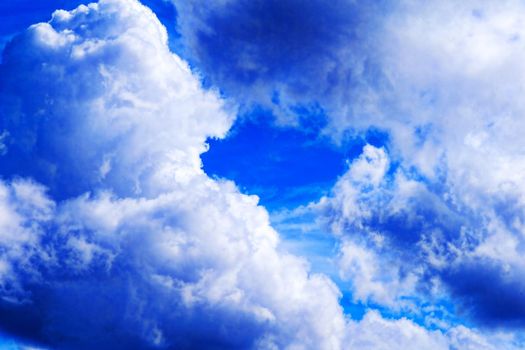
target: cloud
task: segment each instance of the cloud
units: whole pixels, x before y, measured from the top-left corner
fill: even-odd
[[[2,166],[1,217],[2,277],[0,326],[12,334],[59,348],[133,348],[214,346],[219,348],[280,347],[339,348],[345,325],[336,286],[323,275],[309,274],[305,260],[278,251],[279,236],[270,226],[267,212],[257,205],[257,197],[243,196],[231,182],[211,180],[203,173],[199,155],[207,149],[206,138],[224,136],[232,122],[232,113],[215,92],[203,90],[185,62],[168,50],[166,33],[151,11],[133,0],[106,0],[70,11],[57,11],[50,22],[33,25],[7,46],[1,68],[1,129],[7,131]]]
[[[334,3],[256,2],[230,0],[216,3],[212,6],[174,1],[179,13],[178,25],[186,43],[187,54],[210,80],[240,102],[262,104],[283,120],[294,121],[294,105],[315,105],[325,112],[327,120],[323,131],[337,140],[378,128],[388,134],[385,142],[391,167],[380,184],[371,178],[366,190],[345,175],[334,189],[327,215],[336,234],[352,236],[353,244],[342,238],[351,266],[358,266],[359,249],[372,246],[378,251],[370,255],[389,256],[385,261],[414,259],[425,268],[416,272],[425,289],[433,291],[436,283],[444,283],[457,306],[482,325],[511,326],[523,315],[511,290],[522,290],[523,258],[524,187],[525,161],[523,156],[524,110],[521,95],[524,83],[523,74],[523,3],[511,0],[493,4],[468,1],[457,4],[433,1],[422,4],[410,1],[382,2],[377,5],[342,1]],[[375,270],[390,271],[378,279],[391,280],[395,276],[412,279],[412,274],[397,268]],[[490,288],[486,293],[469,292],[488,279]],[[487,278],[459,279],[466,272]],[[375,247],[378,236],[385,240],[383,248]],[[380,174],[383,165],[370,165]],[[503,301],[494,299],[495,294],[506,296]]]
[[[303,2],[294,0],[278,1],[256,1],[234,0],[217,1],[211,4],[205,1],[194,1],[190,2],[173,0],[179,15],[177,23],[186,51],[186,55],[212,82],[249,109],[252,103],[260,104],[271,110],[281,123],[298,123],[296,106],[301,105],[314,108],[316,102],[322,102],[322,107],[329,108],[324,103],[326,99],[348,99],[353,92],[343,92],[344,88],[352,84],[359,84],[359,79],[365,64],[363,60],[361,43],[362,35],[373,24],[369,19],[376,18],[369,14],[380,5],[345,0],[332,2],[316,1]]]
[[[350,164],[348,171],[338,180],[330,195],[311,205],[310,209],[324,217],[324,225],[340,239],[339,269],[341,277],[348,282],[356,301],[378,303],[395,310],[400,308],[412,313],[423,302],[451,297],[458,307],[458,315],[469,316],[483,326],[519,326],[523,315],[523,308],[521,304],[523,261],[520,255],[520,239],[501,218],[503,211],[493,213],[490,206],[477,213],[457,198],[451,199],[447,187],[444,192],[402,167],[388,168],[389,159],[384,149],[366,145],[361,156]]]
[[[430,332],[406,319],[394,320],[389,320],[382,318],[377,312],[368,312],[364,317],[362,321],[357,324],[350,326],[351,332],[351,336],[350,340],[351,348],[360,349],[379,349],[383,350],[398,348],[413,348],[434,350],[443,349],[449,349],[448,341],[446,337],[438,331]],[[379,337],[375,336],[378,334],[382,335]]]
[[[205,138],[223,136],[229,128],[233,118],[223,109],[223,103],[215,93],[201,90],[197,79],[193,77],[186,63],[167,49],[167,33],[148,9],[137,3],[104,2],[99,5],[82,6],[71,12],[57,11],[49,23],[36,24],[13,41],[4,53],[4,61],[2,65],[2,129],[9,133],[2,140],[7,152],[3,159],[3,175],[29,175],[46,184],[55,196],[64,197],[80,194],[94,187],[106,187],[123,195],[156,195],[164,179],[176,176],[181,182],[192,173],[200,173],[199,154],[206,150]],[[35,93],[27,94],[28,89]]]
[[[455,333],[429,331],[411,321],[385,319],[376,312],[369,312],[362,321],[347,320],[339,303],[340,291],[325,275],[309,273],[307,261],[282,251],[277,232],[270,226],[267,210],[257,205],[258,197],[242,195],[232,182],[210,179],[201,169],[200,154],[207,149],[206,138],[223,137],[232,124],[235,108],[222,100],[216,92],[203,89],[198,78],[183,60],[168,50],[166,32],[150,10],[134,0],[103,0],[71,11],[56,11],[50,22],[33,25],[7,45],[0,68],[0,127],[2,131],[0,199],[0,327],[14,336],[56,348],[269,348],[311,349],[394,348],[412,345],[422,348],[441,348],[458,341]],[[384,150],[368,147],[349,177],[365,191],[380,189],[389,161]],[[491,343],[472,329],[461,332],[463,344]]]
[[[384,56],[381,65],[393,83],[392,98],[404,102],[400,105],[407,124],[425,126],[416,138],[415,133],[402,126],[393,126],[394,147],[400,149],[406,166],[413,166],[428,179],[441,201],[456,212],[463,222],[451,232],[465,236],[470,243],[466,246],[453,244],[454,248],[450,249],[444,245],[448,236],[434,235],[432,239],[440,244],[424,244],[428,248],[451,252],[460,260],[441,259],[453,272],[445,278],[459,304],[480,322],[495,326],[514,325],[523,315],[512,291],[522,290],[523,260],[521,225],[523,213],[523,157],[521,150],[524,108],[518,97],[523,83],[522,76],[513,69],[522,65],[523,54],[519,46],[521,41],[522,3],[508,1],[497,4],[477,4],[466,2],[460,5],[434,4],[402,6],[385,24]],[[426,217],[427,221],[446,222],[445,218],[437,214]]]
[[[335,186],[330,196],[319,203],[329,227],[341,240],[341,268],[357,298],[399,307],[404,297],[451,297],[459,315],[484,326],[513,328],[524,317],[517,293],[522,292],[524,199],[523,115],[525,111],[521,96],[523,88],[523,3],[511,0],[492,4],[467,1],[460,4],[435,1],[420,3],[410,1],[382,2],[376,7],[359,2],[349,2],[297,4],[293,1],[260,3],[231,0],[206,7],[187,5],[175,0],[180,16],[178,24],[185,38],[190,58],[199,63],[206,77],[242,102],[263,104],[279,117],[292,120],[296,105],[316,105],[325,112],[327,120],[323,132],[338,140],[375,129],[387,132],[384,152],[388,154],[388,163],[374,160],[381,151],[368,149]],[[294,19],[316,25],[294,26]]]

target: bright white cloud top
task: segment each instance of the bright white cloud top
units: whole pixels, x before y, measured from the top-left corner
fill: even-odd
[[[211,180],[201,171],[199,154],[205,150],[206,137],[224,135],[232,119],[215,93],[203,91],[185,63],[168,51],[166,33],[151,11],[133,0],[112,0],[80,7],[72,12],[56,11],[51,22],[32,26],[7,49],[2,68],[2,82],[4,115],[6,162],[16,163],[14,158],[31,159],[33,164],[13,164],[12,173],[32,176],[54,190],[77,195],[54,203],[42,186],[28,180],[15,180],[2,186],[2,285],[3,309],[13,313],[35,308],[45,310],[40,319],[27,319],[39,328],[39,337],[55,346],[83,348],[125,346],[249,346],[305,346],[330,348],[339,345],[345,325],[336,288],[325,276],[309,275],[304,261],[277,251],[278,235],[269,225],[267,212],[257,205],[257,198],[240,194],[232,183]]]
[[[311,272],[307,259],[287,253],[257,197],[242,194],[233,182],[211,178],[202,169],[200,155],[207,150],[207,138],[224,138],[236,118],[237,109],[216,91],[205,88],[186,62],[168,49],[168,34],[151,10],[135,0],[104,0],[69,11],[56,11],[49,22],[32,25],[7,45],[0,67],[0,269],[0,329],[23,340],[56,349],[177,348],[338,349],[518,349],[516,334],[505,332],[488,334],[460,325],[387,317],[369,309],[360,321],[343,312],[340,289],[328,276]],[[339,138],[346,131],[382,127],[392,136],[389,149],[367,145],[327,196],[307,207],[340,239],[339,263],[341,279],[350,287],[354,300],[400,311],[420,307],[424,298],[444,299],[450,294],[485,324],[499,319],[522,326],[525,318],[523,232],[525,158],[522,153],[524,124],[520,98],[524,79],[510,67],[524,63],[524,51],[516,42],[521,35],[517,4],[472,10],[469,4],[437,7],[402,3],[386,16],[369,46],[350,53],[343,48],[345,35],[334,42],[336,62],[359,61],[370,49],[388,84],[358,85],[350,99],[324,89],[318,98],[330,114],[325,132]],[[282,85],[284,117],[288,119],[292,104],[312,97],[312,88],[300,99],[296,87],[332,70],[334,62],[319,56],[319,70]],[[198,44],[189,27],[202,28],[198,12],[177,2],[184,20],[179,24],[193,46]],[[278,70],[258,80],[250,99],[270,103],[266,93]],[[497,315],[503,306],[488,299],[500,296],[517,298],[513,315]],[[468,289],[483,283],[483,275],[493,279],[491,288]],[[234,0],[213,4],[221,10]],[[336,72],[355,69],[341,64]],[[339,92],[347,86],[332,82]],[[452,25],[438,24],[446,16]],[[299,61],[304,58],[301,52],[292,52]],[[244,94],[236,102],[246,104]],[[246,65],[258,65],[247,58]]]

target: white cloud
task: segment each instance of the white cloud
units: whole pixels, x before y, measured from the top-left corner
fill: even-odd
[[[351,284],[352,296],[355,301],[361,301],[366,303],[371,301],[383,305],[385,305],[394,310],[410,307],[412,303],[402,301],[401,298],[414,295],[419,276],[417,269],[409,272],[404,275],[399,265],[399,262],[394,259],[387,257],[381,257],[372,249],[365,246],[361,246],[351,240],[347,239],[342,242],[340,249],[339,266],[340,274],[343,280],[347,281]]]
[[[363,321],[350,325],[349,343],[351,349],[373,349],[382,350],[412,348],[434,350],[445,349],[449,349],[448,339],[438,331],[429,331],[415,324],[411,321],[406,319],[392,320],[384,319],[376,312],[371,311],[364,315]]]
[[[395,237],[391,237],[392,233],[385,231],[382,225],[397,214],[411,215],[404,210],[410,206],[411,197],[419,195],[420,183],[408,180],[402,173],[396,172],[394,179],[387,176],[390,161],[385,149],[365,144],[362,154],[351,163],[344,175],[339,178],[330,195],[322,198],[318,203],[312,204],[309,208],[326,220],[319,220],[340,238],[338,265],[341,278],[349,284],[354,301],[372,302],[387,306],[396,310],[410,306],[411,302],[403,301],[404,297],[416,295],[416,286],[421,274],[421,268],[411,264],[409,266],[403,263],[395,247]],[[415,231],[413,235],[420,235]]]
[[[0,206],[0,237],[4,309],[22,297],[43,312],[46,324],[33,335],[37,340],[57,346],[96,347],[100,340],[108,347],[117,346],[119,339],[146,347],[161,346],[195,347],[200,340],[222,347],[252,347],[257,343],[282,348],[340,349],[345,325],[337,288],[327,277],[309,273],[306,261],[278,251],[279,237],[270,225],[267,211],[257,205],[258,197],[242,195],[232,183],[212,180],[201,169],[200,154],[206,150],[206,137],[223,137],[233,120],[217,93],[203,90],[185,62],[168,50],[166,32],[151,11],[133,0],[106,0],[70,11],[56,11],[51,22],[32,26],[5,52],[2,68],[3,92],[2,127],[9,132],[3,162],[7,169],[4,174],[31,176],[50,187],[49,197],[42,186],[26,181],[2,182]],[[121,323],[112,335],[103,330]],[[29,316],[27,322],[40,322]]]
[[[308,349],[384,349],[414,346],[422,349],[443,347],[449,340],[440,332],[430,332],[408,320],[388,320],[371,311],[361,322],[346,320],[338,301],[341,292],[326,276],[310,273],[306,261],[280,251],[278,234],[271,228],[266,210],[257,205],[257,197],[242,195],[231,182],[211,180],[202,172],[199,155],[206,150],[206,137],[223,137],[234,118],[216,92],[204,90],[185,62],[168,50],[166,32],[152,13],[135,0],[104,0],[69,12],[57,11],[49,23],[34,25],[16,39],[6,52],[0,70],[2,74],[0,103],[2,136],[2,175],[7,178],[21,176],[33,179],[0,181],[0,269],[1,325],[14,327],[9,330],[27,335],[27,328],[17,329],[9,315],[21,317],[35,340],[60,347],[100,348],[131,347],[246,347]],[[349,180],[373,192],[379,189],[389,162],[384,150],[368,147],[348,175]]]
[[[468,281],[471,287],[458,294],[455,284],[467,280],[456,275],[447,282],[456,295],[458,304],[468,303],[467,309],[483,322],[494,319],[496,323],[505,324],[505,318],[497,310],[508,310],[510,323],[522,318],[525,307],[516,305],[511,290],[523,290],[521,277],[524,271],[523,246],[523,227],[525,208],[525,158],[523,154],[525,125],[525,110],[521,96],[525,82],[522,68],[525,57],[523,49],[523,2],[509,0],[495,3],[466,1],[459,3],[432,1],[423,3],[404,1],[393,4],[386,13],[379,16],[377,29],[369,33],[366,43],[369,63],[378,72],[364,85],[347,86],[345,91],[354,90],[355,99],[338,100],[322,97],[321,102],[331,111],[328,132],[338,136],[349,130],[365,130],[372,126],[389,132],[388,146],[391,159],[399,163],[399,169],[371,194],[361,190],[361,186],[342,180],[334,187],[332,198],[323,200],[330,209],[328,215],[333,231],[340,235],[350,235],[363,246],[362,239],[366,238],[368,246],[373,246],[376,235],[384,236],[386,244],[401,232],[410,234],[403,238],[410,244],[395,244],[394,255],[398,254],[402,260],[415,255],[431,273],[448,270],[476,272],[480,275]],[[499,306],[492,309],[491,297],[474,295],[483,276],[490,287],[487,293],[506,293]],[[388,219],[397,229],[384,227]],[[371,179],[370,188],[377,188],[377,181]],[[374,280],[374,271],[369,271],[368,281]],[[434,288],[430,281],[424,280],[430,290]],[[352,251],[351,257],[363,256]]]
[[[31,265],[31,257],[38,256],[44,260],[50,259],[46,252],[40,251],[41,239],[44,229],[37,223],[45,223],[51,220],[54,214],[55,203],[47,198],[44,187],[28,181],[18,180],[10,184],[0,183],[0,284],[1,298],[9,302],[18,303],[27,301],[28,296],[17,276],[20,266],[29,274],[30,278],[38,278],[38,273]]]
[[[206,137],[222,137],[231,126],[232,118],[215,92],[201,90],[198,79],[192,75],[187,64],[168,50],[166,32],[150,10],[136,2],[105,1],[81,7],[71,12],[57,11],[50,22],[33,25],[5,54],[3,68],[3,87],[19,91],[34,91],[32,95],[19,93],[16,105],[12,96],[3,95],[3,127],[11,131],[3,140],[7,150],[7,158],[31,157],[35,167],[29,175],[38,174],[60,190],[74,195],[101,185],[124,195],[156,195],[165,187],[173,187],[169,183],[190,181],[193,175],[201,172],[199,154],[206,150]],[[76,179],[75,184],[71,184],[70,178]]]

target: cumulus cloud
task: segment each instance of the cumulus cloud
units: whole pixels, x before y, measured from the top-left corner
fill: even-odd
[[[202,172],[199,155],[206,150],[206,138],[223,136],[232,123],[232,113],[214,91],[204,91],[184,61],[168,51],[166,32],[150,10],[133,0],[106,0],[70,11],[56,11],[50,22],[33,25],[8,45],[1,68],[1,127],[6,133],[1,175],[9,179],[1,183],[1,326],[10,333],[59,348],[242,347],[276,347],[339,348],[345,323],[338,301],[339,290],[323,275],[309,274],[306,261],[278,251],[278,235],[270,226],[267,212],[256,204],[258,198],[242,195],[232,183],[210,179]]]
[[[57,11],[50,22],[37,24],[16,38],[5,51],[2,67],[1,105],[4,153],[3,175],[29,175],[49,186],[53,194],[62,196],[77,195],[94,187],[106,187],[124,195],[139,194],[156,195],[164,183],[175,177],[181,182],[200,172],[199,154],[206,150],[205,138],[223,136],[230,126],[232,119],[215,93],[201,90],[197,79],[193,77],[186,63],[167,49],[167,33],[149,10],[138,3],[104,3],[82,6],[71,12]]]
[[[499,348],[473,330],[429,331],[411,321],[386,319],[371,311],[360,321],[347,320],[339,303],[340,291],[326,276],[310,273],[306,261],[282,251],[265,209],[257,205],[257,197],[242,195],[232,182],[212,180],[201,169],[200,154],[207,149],[206,138],[224,136],[233,121],[234,110],[213,91],[205,90],[185,62],[167,49],[167,33],[150,10],[134,0],[103,0],[71,11],[57,11],[49,22],[34,25],[8,43],[0,69],[1,186],[0,191],[0,328],[14,335],[56,348],[195,348],[386,349],[410,346],[437,349],[456,344],[487,344],[488,348]],[[390,161],[385,150],[369,147],[340,184],[349,191],[343,205],[366,194],[365,201],[374,201],[383,188]],[[359,282],[364,296],[378,284],[360,283],[359,274],[375,257],[360,249],[368,240],[352,246],[348,240],[346,257],[356,257],[351,278]],[[364,208],[354,203],[347,213],[363,215]],[[489,246],[473,253],[490,252]],[[366,219],[358,225],[365,229]],[[346,216],[339,214],[342,224]]]
[[[408,348],[429,349],[427,350],[449,349],[448,339],[438,331],[430,332],[423,328],[406,319],[394,320],[383,319],[377,312],[369,312],[364,317],[362,321],[356,324],[351,324],[350,329],[351,336],[350,341],[351,347],[357,349],[379,349],[384,350],[396,348]],[[380,333],[381,337],[373,336]]]
[[[486,326],[517,326],[521,324],[523,306],[519,295],[523,289],[520,276],[523,270],[522,260],[517,254],[519,237],[507,228],[490,208],[477,212],[442,190],[402,167],[388,167],[389,161],[384,149],[366,145],[363,154],[350,164],[348,171],[338,180],[330,195],[311,205],[310,209],[324,217],[323,224],[341,240],[339,262],[340,276],[348,282],[356,301],[379,303],[394,310],[401,309],[418,314],[422,311],[419,305],[428,300],[435,302],[452,297],[457,306],[458,315],[467,315]]]
[[[296,105],[320,105],[328,119],[324,131],[336,139],[373,128],[386,131],[391,170],[380,180],[383,165],[371,163],[372,170],[359,169],[356,163],[335,187],[326,214],[334,231],[343,236],[352,236],[352,243],[342,238],[342,253],[350,281],[362,276],[360,299],[367,295],[391,304],[396,298],[381,296],[373,281],[396,281],[393,295],[403,295],[416,276],[428,291],[443,283],[461,311],[481,324],[496,326],[520,325],[524,315],[519,294],[523,289],[523,230],[525,161],[523,156],[524,110],[521,94],[523,87],[523,3],[513,0],[490,3],[467,1],[457,3],[433,1],[422,3],[410,1],[382,2],[373,8],[360,2],[311,2],[305,5],[290,1],[265,3],[229,0],[211,6],[175,1],[180,16],[178,24],[185,38],[190,57],[199,63],[204,73],[225,90],[237,94],[240,102],[255,101],[289,117]],[[373,255],[396,256],[399,261],[415,258],[425,268],[421,271],[403,271],[402,267],[379,269],[368,263]],[[366,173],[366,189],[356,180],[362,171]],[[360,254],[361,250],[372,246],[381,253]],[[369,285],[375,292],[365,293],[364,285]],[[377,239],[384,241],[382,248],[377,247]],[[295,25],[299,23],[316,23],[308,26]]]
[[[376,94],[400,101],[397,105],[402,119],[395,118],[390,122],[393,139],[393,150],[401,153],[406,167],[414,166],[428,181],[421,182],[459,217],[458,226],[447,231],[466,238],[464,244],[453,244],[454,250],[444,246],[450,236],[430,235],[423,246],[435,256],[449,252],[451,256],[440,260],[455,272],[444,276],[460,304],[481,322],[494,325],[516,325],[523,316],[520,300],[512,291],[522,290],[523,259],[521,223],[524,209],[522,180],[524,159],[521,153],[524,110],[519,95],[524,82],[518,68],[522,66],[523,54],[521,48],[523,3],[506,1],[496,4],[478,4],[470,2],[460,4],[403,4],[387,18],[382,43],[384,52],[380,64],[392,83],[390,93],[379,90]],[[426,219],[442,223],[455,221],[437,214],[442,210]],[[388,116],[389,108],[383,108],[382,115]],[[462,258],[452,260],[452,255]]]

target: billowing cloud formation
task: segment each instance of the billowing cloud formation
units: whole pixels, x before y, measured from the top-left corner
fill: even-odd
[[[104,0],[69,12],[57,11],[50,22],[34,25],[11,42],[4,53],[0,79],[1,174],[4,178],[0,183],[0,328],[7,333],[56,348],[187,348],[394,349],[413,346],[420,349],[475,348],[501,348],[499,339],[487,340],[474,331],[460,327],[430,331],[406,319],[388,320],[371,310],[360,322],[346,319],[338,302],[340,292],[326,276],[309,273],[306,261],[280,251],[278,234],[270,227],[267,212],[257,204],[257,198],[241,194],[231,182],[212,180],[202,172],[199,155],[206,150],[206,138],[224,136],[233,119],[224,102],[213,92],[202,89],[198,80],[180,58],[168,51],[166,32],[151,12],[135,0]],[[358,188],[351,196],[382,186],[389,162],[386,152],[368,146],[360,163],[352,167],[349,177]],[[367,162],[378,165],[371,170]],[[366,279],[362,284],[366,296]]]
[[[266,212],[254,205],[254,199],[241,196],[232,185],[205,183],[192,187],[192,192],[171,192],[150,200],[142,198],[113,198],[107,193],[91,199],[85,196],[56,205],[44,197],[36,203],[26,203],[31,199],[42,195],[42,188],[31,183],[17,183],[4,186],[9,193],[9,226],[1,231],[20,234],[2,239],[2,248],[8,252],[2,259],[3,279],[2,325],[10,331],[33,337],[59,347],[102,347],[195,346],[242,347],[253,346],[256,341],[285,346],[295,342],[330,348],[338,344],[344,324],[337,300],[337,290],[327,279],[320,276],[307,276],[304,264],[296,258],[275,252],[276,235],[268,225]]]
[[[433,267],[425,271],[432,273],[437,269],[442,280],[459,302],[461,308],[483,323],[494,325],[522,325],[525,314],[522,294],[525,287],[522,282],[524,272],[522,223],[524,210],[523,168],[525,160],[521,152],[525,125],[523,121],[524,110],[519,98],[523,82],[520,72],[524,56],[521,48],[523,3],[510,1],[497,4],[480,5],[467,2],[460,5],[408,4],[401,6],[386,19],[380,42],[384,51],[379,65],[391,82],[388,91],[380,89],[374,93],[385,102],[380,103],[383,123],[393,134],[392,153],[401,155],[403,167],[391,181],[387,176],[380,195],[393,198],[389,206],[370,210],[383,219],[368,225],[394,239],[403,233],[412,235],[404,238],[402,244],[412,241],[407,252],[412,255],[415,247]],[[392,206],[396,198],[404,198],[405,204]],[[388,188],[388,181],[398,183]]]
[[[486,325],[499,325],[520,326],[523,318],[522,293],[522,260],[519,256],[520,246],[515,242],[520,238],[505,225],[499,213],[487,210],[476,212],[455,198],[450,198],[450,192],[440,192],[401,167],[389,169],[389,159],[384,149],[366,145],[361,156],[352,163],[347,173],[339,179],[331,196],[324,198],[312,207],[322,212],[331,230],[341,238],[340,265],[341,276],[352,284],[354,299],[366,302],[371,301],[396,309],[409,307],[419,298],[437,300],[451,294],[458,303],[460,314],[467,314]]]
[[[375,4],[345,0],[328,2],[315,0],[306,2],[294,0],[249,1],[241,0],[216,1],[211,4],[205,1],[183,1],[173,0],[179,14],[177,23],[190,58],[209,79],[238,101],[249,106],[256,103],[272,110],[281,122],[297,122],[294,110],[297,106],[316,108],[316,103],[331,100],[350,100],[353,91],[345,88],[351,85],[360,83],[360,77],[366,69],[366,63],[361,54],[363,33],[373,25],[374,16],[369,15],[373,11],[379,11],[379,3]],[[324,108],[329,107],[323,103]]]
[[[35,25],[13,41],[5,52],[2,67],[2,139],[4,158],[3,175],[30,175],[43,182],[58,196],[77,195],[95,186],[110,188],[120,194],[156,195],[161,184],[174,176],[181,181],[200,171],[200,161],[198,155],[204,151],[206,137],[222,136],[229,128],[232,119],[222,109],[222,103],[213,93],[203,92],[185,64],[176,56],[171,54],[166,46],[167,36],[165,29],[156,22],[151,12],[138,4],[129,5],[118,3],[108,5],[81,7],[72,12],[57,11],[50,22]]]
[[[366,150],[364,157],[372,156],[368,178],[360,179],[359,162],[337,183],[325,212],[334,230],[342,235],[342,264],[347,278],[353,281],[355,297],[394,306],[415,289],[450,293],[461,311],[482,324],[497,326],[522,326],[525,313],[522,294],[524,290],[523,227],[525,208],[523,137],[525,126],[521,92],[525,83],[522,72],[525,59],[523,48],[524,3],[512,0],[495,3],[463,2],[384,2],[371,12],[369,5],[358,2],[310,2],[304,6],[293,1],[259,3],[239,0],[229,0],[204,9],[175,1],[181,14],[180,26],[188,41],[188,47],[208,75],[227,91],[246,91],[247,81],[250,86],[249,99],[273,108],[277,114],[298,104],[319,104],[326,112],[329,121],[324,131],[338,138],[350,132],[378,128],[388,132],[388,151],[392,168],[383,174],[382,152]],[[217,51],[228,53],[228,61],[211,53]],[[301,23],[316,23],[305,27],[295,25],[295,18]],[[394,263],[414,260],[408,267]],[[376,261],[379,256],[385,260],[381,268]],[[232,71],[246,73],[240,76],[226,74]],[[269,31],[258,31],[265,27],[276,28]]]
[[[232,121],[216,93],[204,91],[185,63],[167,50],[165,30],[149,10],[133,0],[106,0],[68,12],[56,11],[51,22],[34,25],[10,44],[4,54],[1,85],[3,145],[2,174],[7,178],[30,177],[34,180],[12,179],[1,183],[1,325],[6,331],[60,348],[235,347],[285,347],[336,348],[340,346],[345,323],[338,301],[339,290],[324,276],[308,274],[305,261],[277,251],[278,235],[269,225],[267,212],[257,205],[257,198],[240,194],[232,183],[211,180],[201,171],[199,154],[206,150],[205,138],[223,136]]]

